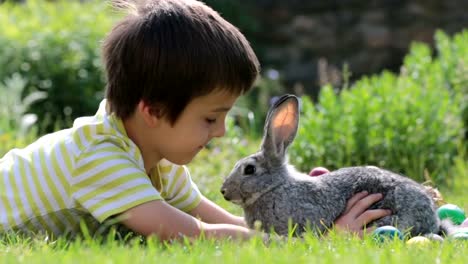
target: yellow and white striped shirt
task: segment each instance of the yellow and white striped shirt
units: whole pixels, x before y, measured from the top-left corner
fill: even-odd
[[[31,233],[47,232],[57,235],[74,234],[80,231],[80,221],[84,221],[90,229],[94,229],[105,220],[130,208],[149,201],[163,199],[173,206],[187,212],[195,208],[201,200],[201,194],[191,179],[187,168],[162,160],[148,177],[145,171],[142,157],[138,147],[127,137],[122,121],[113,115],[108,115],[106,111],[106,101],[103,100],[95,116],[76,119],[72,128],[45,135],[24,149],[12,149],[0,161],[0,232],[15,230]]]

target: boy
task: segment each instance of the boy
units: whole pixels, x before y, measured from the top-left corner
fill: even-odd
[[[95,116],[76,119],[72,128],[46,135],[24,149],[13,149],[0,160],[0,231],[15,230],[31,233],[45,232],[57,235],[74,234],[80,232],[80,222],[84,222],[93,233],[103,222],[112,218],[120,219],[121,223],[135,232],[146,236],[155,235],[162,240],[172,240],[181,236],[196,237],[202,235],[215,238],[232,237],[247,239],[256,233],[247,228],[242,218],[232,215],[203,196],[191,179],[186,165],[214,137],[222,137],[225,132],[224,120],[237,98],[250,89],[259,72],[259,63],[248,42],[238,30],[201,2],[182,0],[153,0],[132,4],[120,0],[119,4],[134,10],[115,26],[103,42],[103,56],[107,75],[106,100],[102,101]],[[380,196],[362,193],[353,197],[348,203],[348,211],[335,223],[340,227],[360,232],[363,225],[389,213],[384,210],[366,210]]]

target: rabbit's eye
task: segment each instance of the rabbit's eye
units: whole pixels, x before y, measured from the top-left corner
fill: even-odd
[[[255,173],[256,168],[254,167],[256,166],[251,165],[247,165],[244,169],[244,173],[245,175],[249,175]]]

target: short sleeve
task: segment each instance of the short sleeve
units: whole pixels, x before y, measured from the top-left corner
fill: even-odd
[[[124,212],[133,207],[149,201],[162,199],[160,193],[152,186],[151,181],[145,172],[131,156],[117,145],[111,142],[102,142],[89,148],[78,157],[72,179],[72,184],[71,188],[72,196],[83,208],[87,210],[100,222],[102,222],[109,217]]]
[[[167,194],[165,198],[166,202],[175,207],[185,212],[188,212],[195,208],[201,203],[202,195],[199,190],[195,183],[191,180],[189,169],[185,166],[181,166],[173,164],[163,160],[159,166],[160,173],[162,174],[165,184],[163,192]]]

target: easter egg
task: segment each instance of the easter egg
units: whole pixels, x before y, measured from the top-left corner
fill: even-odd
[[[454,224],[459,225],[465,220],[466,216],[465,217],[465,212],[459,207],[453,204],[445,204],[437,209],[437,212],[438,216],[441,220],[444,219],[450,219]]]
[[[315,176],[319,176],[323,174],[325,174],[331,172],[327,169],[322,167],[315,167],[317,168],[313,168],[309,173],[309,175],[315,177]]]
[[[466,218],[460,226],[463,227],[468,227],[468,218]]]
[[[427,238],[431,240],[432,241],[442,242],[444,241],[444,237],[443,239],[440,235],[434,234],[429,234],[425,236]]]
[[[373,239],[378,242],[382,242],[394,240],[402,240],[403,236],[401,232],[396,228],[392,226],[383,226],[375,229],[372,235]]]
[[[464,233],[468,234],[468,227],[460,227],[456,229],[455,233]]]
[[[419,246],[422,245],[426,245],[430,243],[432,241],[429,238],[421,236],[416,236],[414,237],[413,237],[406,242],[406,244],[411,245],[415,245]]]
[[[468,241],[468,233],[458,232],[456,233],[455,233],[450,236],[450,240],[459,240]]]

